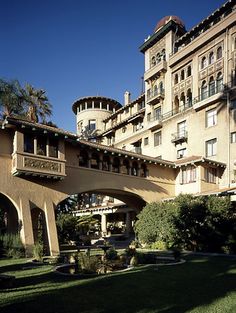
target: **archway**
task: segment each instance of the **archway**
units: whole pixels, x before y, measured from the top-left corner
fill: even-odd
[[[12,202],[8,197],[1,193],[0,194],[0,234],[10,233],[11,234],[15,234],[19,233],[20,229],[20,224],[17,211],[16,208]]]
[[[33,231],[34,243],[41,243],[43,246],[43,251],[45,255],[49,254],[49,246],[47,230],[46,223],[45,215],[44,211],[37,207],[35,207],[31,209],[31,215]]]

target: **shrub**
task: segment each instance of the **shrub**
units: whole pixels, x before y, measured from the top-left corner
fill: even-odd
[[[166,250],[168,248],[167,244],[163,241],[159,241],[161,240],[157,241],[151,244],[151,249],[164,250]]]
[[[43,244],[40,242],[36,242],[33,249],[33,256],[36,261],[42,261],[43,259]]]
[[[100,268],[101,262],[99,258],[95,256],[91,256],[83,253],[79,253],[78,258],[78,268],[84,273],[90,274],[95,273],[97,273],[99,268]]]
[[[133,255],[130,260],[130,265],[133,266],[137,266],[138,264],[138,256],[137,255]]]
[[[106,254],[106,258],[109,260],[116,260],[117,258],[117,252],[114,247],[111,247],[111,248],[107,250]]]
[[[25,255],[25,250],[20,238],[20,235],[18,234],[5,234],[1,236],[0,241],[2,241],[2,246],[5,253],[7,257],[18,258],[24,257]]]

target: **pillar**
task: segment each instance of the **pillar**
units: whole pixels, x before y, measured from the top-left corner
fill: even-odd
[[[107,216],[106,214],[102,214],[101,217],[101,226],[102,236],[106,236],[107,234]]]
[[[131,213],[129,210],[126,214],[126,235],[129,235],[131,233],[132,229],[131,214]]]
[[[50,255],[58,255],[59,253],[59,246],[57,233],[55,215],[53,202],[48,200],[44,202],[44,208],[45,216],[47,231],[49,246]]]
[[[33,230],[32,224],[31,213],[30,203],[28,199],[23,197],[21,198],[20,199],[20,206],[19,204],[20,210],[20,223],[21,223],[20,227],[21,227],[20,231],[20,235],[26,251],[26,256],[28,257],[32,256],[34,243]]]

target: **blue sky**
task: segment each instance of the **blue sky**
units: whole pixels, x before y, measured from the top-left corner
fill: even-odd
[[[165,15],[177,15],[183,20],[188,30],[197,24],[225,2],[224,0],[181,0],[177,1],[171,0],[76,0],[12,0],[6,1],[0,0],[1,7],[0,14],[0,35],[1,41],[0,64],[0,77],[7,79],[18,79],[21,84],[30,83],[36,88],[42,88],[46,90],[50,101],[53,106],[53,115],[52,120],[60,127],[75,132],[75,116],[71,109],[73,102],[78,98],[90,95],[100,95],[113,98],[123,103],[123,95],[126,90],[131,91],[131,98],[135,99],[141,93],[141,79],[144,69],[144,58],[138,48],[153,31],[157,23]]]

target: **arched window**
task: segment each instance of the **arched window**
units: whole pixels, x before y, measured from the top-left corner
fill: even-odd
[[[88,154],[85,150],[81,150],[79,156],[79,166],[86,167],[88,167]]]
[[[182,92],[180,98],[180,105],[183,106],[185,105],[185,96],[184,92]]]
[[[201,100],[203,100],[207,98],[207,85],[206,81],[203,81],[201,87]]]
[[[215,77],[211,76],[209,82],[209,96],[211,96],[215,94],[215,83],[214,78]]]
[[[179,112],[179,99],[177,95],[174,100],[174,111],[173,109],[174,112],[173,113],[175,114]]]
[[[154,55],[151,60],[151,66],[155,66],[156,64],[156,59]]]
[[[205,56],[204,56],[201,61],[201,69],[204,69],[207,65],[207,60]]]
[[[124,160],[121,168],[121,172],[122,174],[126,174],[129,175],[129,171],[130,165],[128,160]]]
[[[143,177],[147,177],[148,176],[148,172],[146,164],[142,164],[141,167],[141,171],[140,176]]]
[[[190,64],[187,68],[187,77],[191,76],[191,67]]]
[[[217,52],[217,60],[221,58],[222,58],[222,47],[220,47],[222,46],[218,47]]]
[[[99,169],[99,155],[96,153],[92,153],[91,160],[91,168],[95,169]]]
[[[161,54],[159,53],[157,53],[156,57],[156,61],[158,64],[161,60]]]
[[[105,155],[103,157],[102,166],[102,170],[107,171],[109,171],[110,164],[110,160],[109,156]]]
[[[184,80],[185,78],[185,73],[183,69],[181,72],[181,80]]]
[[[166,52],[164,48],[162,51],[162,58],[165,62],[166,58]]]
[[[153,96],[156,96],[158,94],[158,90],[157,85],[154,85],[153,90]]]
[[[189,107],[192,106],[192,94],[191,89],[188,89],[187,92],[187,103]]]
[[[162,80],[159,84],[159,88],[160,94],[163,94],[164,92],[163,83]]]
[[[178,84],[178,74],[175,74],[174,80],[174,84]]]
[[[133,163],[132,161],[131,174],[133,176],[138,176],[138,164],[135,160]]]
[[[118,157],[115,157],[113,160],[113,164],[112,171],[116,173],[119,173],[120,171],[120,161]]]
[[[212,64],[214,61],[214,52],[212,52],[214,51],[210,52],[209,57],[209,64]]]
[[[216,92],[219,92],[223,90],[223,76],[221,72],[220,71],[217,75],[216,84]]]

